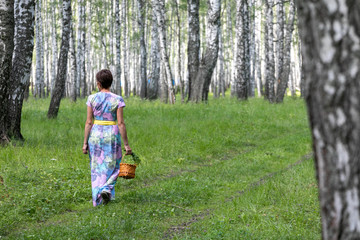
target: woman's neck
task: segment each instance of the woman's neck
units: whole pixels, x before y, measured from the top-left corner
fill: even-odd
[[[110,90],[108,89],[101,89],[100,92],[110,92]]]

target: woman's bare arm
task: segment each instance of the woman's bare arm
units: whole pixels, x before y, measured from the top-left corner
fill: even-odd
[[[126,154],[131,154],[132,152],[132,151],[129,145],[128,141],[126,128],[123,116],[123,108],[121,107],[117,109],[117,113],[118,125],[119,129],[124,145],[126,152]]]
[[[83,147],[82,149],[84,154],[87,154],[88,152],[88,140],[93,123],[93,112],[92,108],[88,106],[87,109],[87,118],[85,123],[84,138],[84,142]]]

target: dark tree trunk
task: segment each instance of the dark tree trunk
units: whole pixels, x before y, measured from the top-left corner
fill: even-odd
[[[139,27],[140,45],[140,98],[144,100],[147,96],[146,97],[147,90],[146,92],[147,84],[147,54],[145,40],[145,1],[143,0],[137,0],[138,6],[138,23]]]
[[[195,83],[193,84],[194,88],[192,90],[192,97],[189,99],[194,102],[207,101],[208,99],[209,86],[210,86],[212,75],[217,62],[219,46],[220,19],[221,7],[221,0],[210,0],[208,2],[209,6],[207,20],[207,25],[206,50],[204,56],[201,60],[200,64],[199,69],[196,76]]]
[[[284,47],[284,51],[283,64],[280,70],[279,77],[279,81],[276,94],[276,102],[279,103],[283,102],[284,96],[286,92],[287,87],[289,80],[291,61],[290,55],[291,51],[292,33],[294,29],[295,9],[295,5],[294,0],[290,0],[289,15],[287,26],[285,43]]]
[[[21,114],[24,97],[24,93],[29,84],[34,43],[34,23],[35,1],[15,0],[15,6],[14,4],[15,14],[14,50],[13,54],[12,67],[10,80],[11,84],[9,87],[9,95],[8,126],[9,136],[23,141],[23,137],[21,133]]]
[[[265,40],[266,68],[265,97],[269,102],[273,103],[275,99],[275,91],[274,87],[275,81],[275,68],[274,57],[273,34],[273,0],[269,0],[265,2],[266,8],[266,21]]]
[[[160,60],[159,43],[158,28],[157,24],[156,13],[154,8],[154,6],[152,10],[153,14],[152,20],[151,39],[151,70],[150,79],[148,87],[148,98],[152,100],[157,99],[158,95],[160,78]]]
[[[360,6],[357,0],[343,0],[333,1],[323,0],[317,1],[303,0],[297,1],[298,7],[300,32],[302,43],[302,53],[304,58],[305,82],[305,98],[307,103],[309,116],[312,132],[313,146],[319,190],[322,222],[322,239],[360,239],[360,212],[359,203],[360,183],[359,179],[360,165],[360,80],[360,61],[359,57],[360,47],[360,27],[359,20]]]
[[[56,118],[59,110],[61,98],[62,98],[65,86],[66,75],[67,71],[67,61],[69,49],[69,43],[71,27],[71,0],[63,0],[63,21],[62,40],[60,50],[60,54],[58,64],[58,70],[55,85],[52,96],[47,116],[50,118]]]
[[[8,89],[10,85],[9,81],[11,72],[12,64],[12,57],[14,46],[14,0],[0,0],[0,64],[0,126],[0,144],[5,144],[9,142],[9,138],[7,132],[7,128],[6,124],[8,113],[8,108],[6,107],[8,104]]]
[[[199,0],[189,0],[188,3],[188,60],[188,89],[189,99],[193,99],[194,92],[196,91],[195,84],[195,79],[199,68],[200,60],[199,56],[200,46],[200,33],[199,10]]]

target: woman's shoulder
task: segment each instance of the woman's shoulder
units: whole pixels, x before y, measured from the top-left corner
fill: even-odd
[[[122,97],[122,96],[116,94],[112,92],[109,93],[115,98],[121,101],[124,101]]]

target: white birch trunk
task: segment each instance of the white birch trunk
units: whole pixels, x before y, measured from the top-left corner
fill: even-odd
[[[266,17],[266,22],[267,34],[265,34],[265,39],[266,69],[266,73],[265,94],[265,98],[271,103],[275,101],[275,91],[274,87],[275,81],[275,71],[274,54],[273,33],[273,0],[268,0],[265,5],[267,10]]]
[[[120,13],[119,4],[120,4],[119,0],[115,0],[115,21],[116,19],[115,26],[115,32],[116,40],[115,38],[116,46],[116,59],[115,63],[116,71],[115,79],[116,83],[116,92],[119,96],[120,95],[122,94],[121,87],[121,38],[121,30]]]
[[[152,0],[153,4],[153,7],[155,7],[156,14],[157,18],[159,34],[160,45],[161,59],[165,67],[166,77],[166,82],[168,90],[168,95],[170,105],[175,103],[175,97],[174,90],[172,86],[172,75],[169,62],[166,45],[166,31],[165,26],[166,26],[165,22],[164,9],[164,0]]]
[[[330,240],[334,239],[360,239],[360,214],[359,201],[360,183],[359,179],[360,161],[359,149],[360,141],[360,87],[359,83],[360,69],[360,61],[359,57],[360,43],[359,13],[360,7],[357,1],[349,1],[345,0],[331,1],[326,0],[314,1],[304,0],[297,2],[298,7],[300,32],[302,43],[302,52],[304,59],[306,94],[305,98],[307,103],[310,123],[312,131],[313,146],[318,183],[322,231],[322,239]]]
[[[21,131],[21,113],[25,90],[29,87],[34,41],[34,24],[35,2],[32,0],[16,0],[14,6],[15,31],[14,34],[14,50],[12,60],[12,69],[10,79],[9,93],[8,112],[8,132],[10,137],[20,140],[24,140]]]

